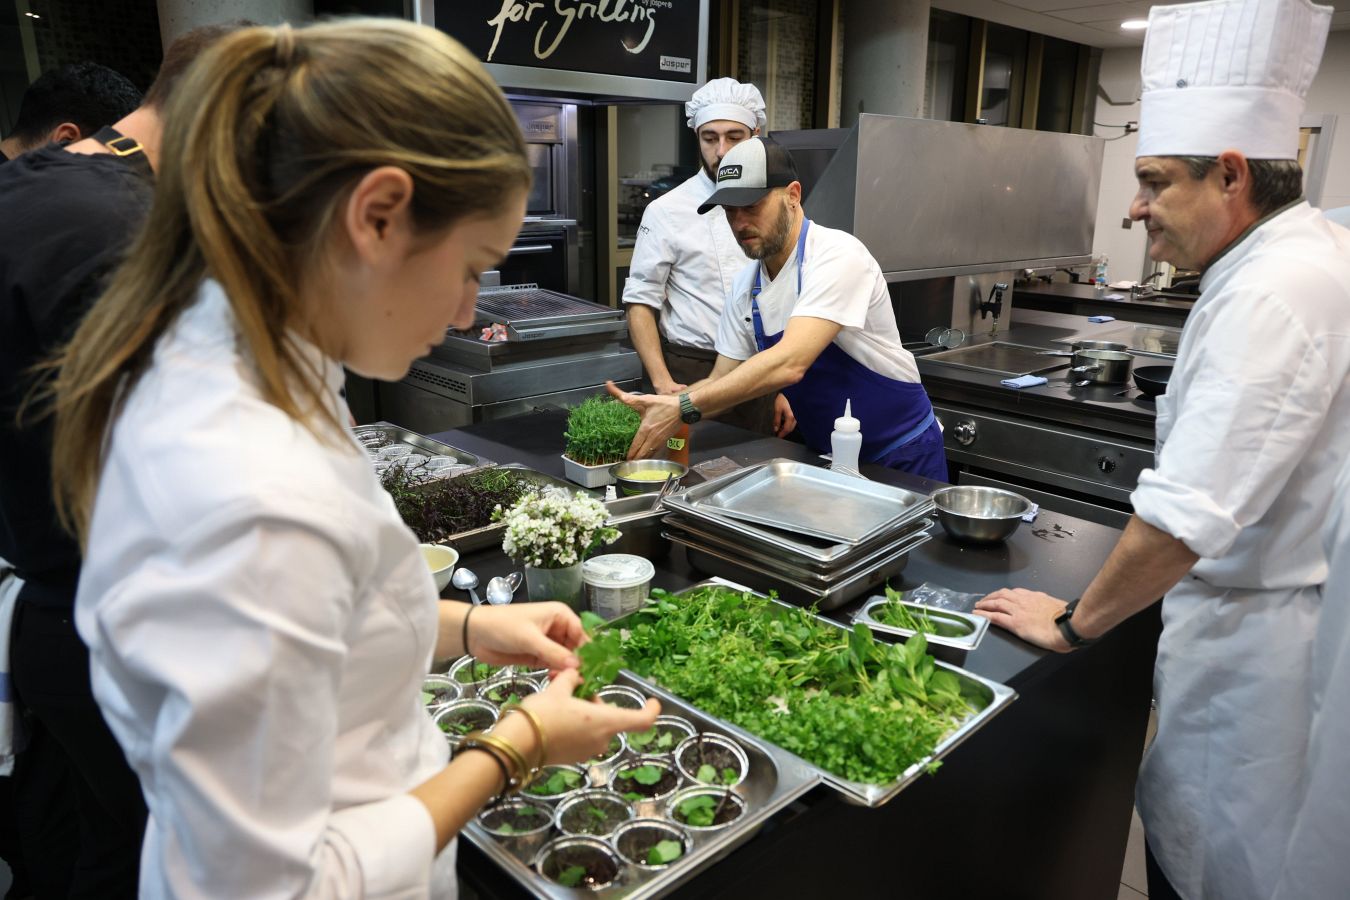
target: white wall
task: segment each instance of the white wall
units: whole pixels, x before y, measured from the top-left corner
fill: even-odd
[[[1093,248],[1094,254],[1108,254],[1110,280],[1137,279],[1153,270],[1145,254],[1145,232],[1137,222],[1131,230],[1122,229],[1121,220],[1128,215],[1128,207],[1137,187],[1132,172],[1137,143],[1137,133],[1106,142]],[[1330,33],[1322,64],[1309,92],[1306,111],[1307,115],[1336,115],[1336,130],[1321,204],[1323,208],[1350,205],[1350,30]],[[1138,77],[1141,55],[1139,48],[1104,49],[1100,76],[1103,83],[1115,84]],[[1098,92],[1094,122],[1118,124],[1139,120],[1139,104],[1112,105]],[[1124,134],[1122,129],[1097,127],[1094,133],[1108,139]]]
[[[618,106],[619,127],[618,134],[618,171],[621,178],[650,172],[655,164],[672,164],[678,162],[679,142],[685,121],[682,106],[674,104]]]

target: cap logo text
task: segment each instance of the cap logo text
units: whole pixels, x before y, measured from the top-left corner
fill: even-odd
[[[725,180],[733,180],[742,178],[742,166],[737,164],[733,164],[720,167],[717,174],[717,182],[719,183]]]

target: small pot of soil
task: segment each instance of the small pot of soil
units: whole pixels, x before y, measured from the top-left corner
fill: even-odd
[[[746,805],[745,800],[728,788],[693,786],[681,790],[674,794],[666,805],[665,813],[668,818],[696,833],[705,833],[723,828],[740,818],[744,813]]]
[[[544,767],[534,781],[520,791],[523,796],[552,805],[562,798],[575,792],[589,787],[589,781],[585,770],[576,765],[554,765]]]
[[[555,839],[541,848],[534,860],[533,866],[541,876],[559,885],[579,890],[599,890],[617,881],[621,872],[621,862],[615,852],[603,841],[589,836],[566,836]]]
[[[625,823],[616,830],[611,839],[611,843],[625,862],[643,871],[658,871],[686,856],[693,850],[693,839],[684,829],[666,820],[653,818],[638,818]]]
[[[422,703],[430,711],[434,711],[462,697],[462,689],[459,684],[442,675],[428,675],[423,677],[422,688]]]
[[[673,753],[678,770],[689,782],[728,787],[738,785],[746,778],[749,768],[748,758],[743,749],[730,737],[715,733],[699,733],[682,741]]]
[[[613,770],[623,759],[628,748],[626,740],[622,734],[616,734],[611,740],[605,751],[581,764],[587,769],[592,784],[598,788],[606,785]]]
[[[456,749],[465,736],[474,731],[486,731],[495,725],[498,715],[496,708],[487,702],[474,699],[462,699],[451,703],[440,709],[433,717],[433,722],[445,734],[452,750]]]
[[[639,756],[615,768],[610,777],[609,788],[631,802],[637,816],[654,817],[659,816],[665,800],[679,788],[681,779],[670,758],[661,756]]]
[[[696,730],[692,723],[682,717],[670,715],[660,715],[656,720],[652,728],[643,732],[631,732],[626,734],[626,740],[631,751],[636,754],[665,756],[672,754],[677,746],[686,738],[696,734]]]
[[[633,817],[633,810],[627,800],[612,791],[601,789],[591,789],[578,792],[559,802],[555,820],[558,830],[567,835],[587,835],[603,838],[614,832],[619,826]]]
[[[526,697],[539,692],[541,688],[536,681],[513,671],[506,671],[495,676],[480,688],[479,697],[501,707],[511,703],[518,703]]]
[[[486,683],[510,667],[498,667],[469,656],[465,656],[452,663],[446,675],[461,686],[464,697],[477,697]]]
[[[542,845],[549,839],[553,825],[553,811],[548,805],[520,797],[512,797],[480,812],[477,818],[478,824],[505,848],[520,860],[528,865]]]
[[[624,709],[639,710],[645,706],[646,698],[638,691],[629,687],[618,685],[608,685],[595,693],[601,702]]]

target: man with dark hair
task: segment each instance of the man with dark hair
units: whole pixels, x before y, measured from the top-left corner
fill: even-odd
[[[21,101],[17,120],[11,133],[0,142],[0,163],[48,143],[66,144],[88,137],[102,127],[117,121],[132,112],[142,101],[142,94],[126,77],[95,62],[78,62],[45,72],[27,88]]]
[[[47,145],[0,167],[0,555],[14,570],[0,581],[0,599],[16,598],[9,660],[15,698],[25,717],[27,744],[18,747],[13,784],[16,813],[30,880],[37,897],[135,898],[146,811],[139,783],[102,717],[91,693],[88,654],[73,625],[73,606],[80,567],[79,545],[57,524],[50,480],[51,421],[23,422],[15,416],[32,385],[31,366],[50,357],[75,328],[138,231],[151,202],[164,107],[196,55],[237,25],[198,28],[173,42],[141,106],[88,137],[65,146]],[[63,780],[74,784],[79,828],[75,843],[51,838],[69,824],[56,821],[48,791]]]
[[[1300,117],[1326,41],[1333,9],[1303,0],[1212,0],[1152,8],[1143,54],[1143,93],[1135,174],[1140,186],[1129,213],[1146,227],[1151,258],[1201,272],[1201,293],[1182,335],[1167,391],[1157,399],[1156,465],[1142,472],[1132,498],[1135,513],[1101,572],[1072,604],[1026,590],[999,590],[980,601],[975,610],[1042,647],[1063,651],[1085,645],[1163,595],[1155,680],[1158,728],[1141,766],[1135,799],[1145,828],[1149,897],[1272,898],[1288,853],[1346,857],[1345,821],[1334,816],[1344,804],[1314,802],[1303,811],[1305,828],[1331,827],[1321,834],[1297,833],[1300,798],[1312,782],[1344,794],[1346,747],[1317,740],[1314,724],[1320,695],[1317,642],[1337,648],[1347,619],[1324,592],[1329,554],[1318,538],[1336,497],[1332,487],[1350,445],[1350,235],[1303,200],[1298,158]],[[1289,897],[1346,896],[1335,859],[1315,872],[1287,872]]]

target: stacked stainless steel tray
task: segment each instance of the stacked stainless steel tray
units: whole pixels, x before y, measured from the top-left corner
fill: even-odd
[[[905,489],[859,479],[803,463],[779,459],[734,472],[663,499],[663,505],[673,513],[666,518],[666,538],[685,547],[691,565],[708,574],[728,577],[757,590],[774,590],[785,600],[830,610],[880,586],[904,569],[910,552],[930,538],[932,502],[926,496]]]

